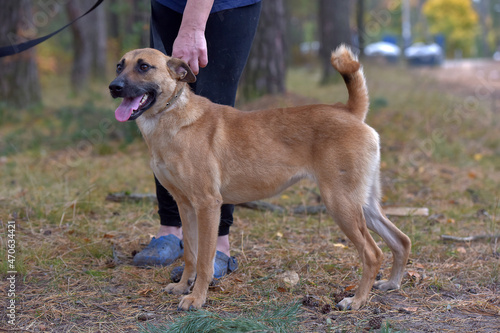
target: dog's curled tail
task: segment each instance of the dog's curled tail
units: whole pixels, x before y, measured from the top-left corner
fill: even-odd
[[[336,50],[332,52],[331,59],[331,64],[342,76],[348,89],[349,97],[347,102],[347,106],[351,112],[363,121],[365,118],[368,111],[369,103],[368,90],[366,86],[366,83],[362,68],[356,57],[348,47],[342,44]]]

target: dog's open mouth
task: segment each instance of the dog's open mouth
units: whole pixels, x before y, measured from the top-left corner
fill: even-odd
[[[153,92],[149,92],[135,97],[124,97],[122,102],[116,110],[115,113],[115,117],[118,121],[123,122],[130,120],[134,120],[138,118],[142,113],[148,109],[155,103],[156,97]]]

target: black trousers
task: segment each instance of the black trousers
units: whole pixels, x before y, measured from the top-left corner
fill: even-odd
[[[208,64],[206,68],[201,68],[195,83],[191,84],[191,88],[196,94],[206,97],[215,103],[234,106],[239,79],[246,63],[257,27],[260,13],[261,2],[252,5],[218,12],[209,15],[205,31],[208,53]],[[172,55],[172,47],[179,30],[182,19],[182,15],[152,0],[151,5],[151,37],[150,46],[164,52],[168,55]],[[181,226],[181,221],[177,206],[174,200],[167,190],[163,187],[155,177],[157,198],[159,207],[160,223],[166,226]],[[219,229],[219,236],[229,235],[229,229],[233,222],[234,205],[223,204],[221,208],[221,219]]]

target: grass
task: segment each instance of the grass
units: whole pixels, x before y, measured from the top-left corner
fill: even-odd
[[[497,295],[500,287],[499,252],[497,242],[442,243],[440,234],[463,236],[499,233],[500,133],[499,115],[489,109],[490,101],[482,100],[472,108],[466,101],[473,100],[475,88],[473,78],[459,89],[441,82],[437,74],[401,67],[388,67],[366,64],[366,73],[373,104],[367,122],[380,133],[382,144],[381,178],[384,190],[384,205],[428,207],[432,217],[391,217],[392,221],[412,238],[413,248],[402,290],[385,293],[374,291],[366,308],[351,312],[335,311],[335,301],[354,291],[361,274],[359,259],[353,246],[340,231],[331,218],[325,215],[298,216],[273,214],[238,208],[231,234],[232,252],[238,259],[240,268],[209,291],[205,316],[227,320],[250,320],[266,306],[273,305],[283,310],[286,304],[303,304],[290,331],[317,332],[379,330],[369,325],[371,319],[381,318],[383,332],[441,330],[496,331],[500,307]],[[19,304],[17,327],[35,331],[73,332],[98,331],[127,332],[166,327],[190,317],[176,311],[179,297],[163,294],[160,289],[169,282],[170,268],[138,269],[131,265],[133,254],[145,245],[158,226],[157,207],[149,202],[119,203],[105,201],[107,193],[120,192],[154,193],[154,185],[146,148],[133,124],[119,124],[113,121],[113,102],[103,93],[92,91],[82,98],[70,98],[63,85],[57,85],[58,91],[46,90],[45,108],[21,111],[10,117],[2,110],[0,157],[0,231],[6,236],[7,221],[15,220],[17,224],[16,242],[17,292]],[[255,102],[257,106],[309,103],[311,99],[327,103],[346,99],[343,84],[320,86],[318,71],[294,69],[288,75],[289,94],[283,97],[267,97]],[[269,201],[284,206],[318,204],[315,185],[305,180]],[[387,255],[380,272],[384,277],[389,275],[391,256],[379,237],[374,237]],[[0,274],[6,275],[5,261],[6,237],[0,237]],[[296,285],[287,285],[280,276],[287,271],[296,272],[301,278]],[[6,280],[1,279],[0,290],[5,290]],[[306,295],[314,301],[304,302]]]
[[[247,332],[275,332],[280,333],[293,332],[298,322],[298,315],[301,303],[297,303],[287,306],[279,306],[272,309],[258,310],[258,313],[236,316],[225,316],[203,310],[194,311],[176,319],[174,322],[165,326],[155,326],[150,324],[145,326],[140,325],[142,333],[154,333],[165,332],[188,333],[194,332],[205,333],[213,333],[236,332],[240,333]]]

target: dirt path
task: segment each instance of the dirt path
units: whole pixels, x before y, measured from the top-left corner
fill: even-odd
[[[440,67],[433,67],[418,69],[422,74],[431,76],[436,80],[443,84],[443,89],[450,90],[466,95],[471,95],[478,100],[486,103],[491,106],[492,110],[500,111],[500,62],[491,60],[481,59],[467,59],[465,60],[448,60]]]

